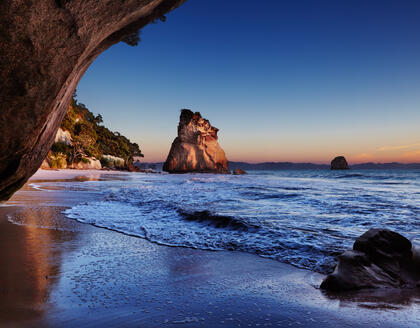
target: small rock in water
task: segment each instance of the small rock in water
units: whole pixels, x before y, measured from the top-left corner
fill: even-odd
[[[331,162],[331,170],[348,170],[349,168],[348,164],[344,156],[337,156],[339,157],[335,157]]]
[[[244,170],[240,169],[234,169],[233,171],[233,175],[244,175],[248,173]]]

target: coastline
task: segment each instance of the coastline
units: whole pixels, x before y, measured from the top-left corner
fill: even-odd
[[[398,291],[367,292],[342,295],[326,295],[318,289],[322,275],[251,254],[229,251],[209,251],[158,245],[143,239],[88,225],[64,217],[61,210],[75,204],[95,199],[98,194],[51,187],[55,181],[80,181],[108,179],[127,179],[132,173],[116,171],[72,170],[49,171],[39,170],[29,181],[6,205],[0,207],[0,243],[3,250],[0,265],[0,291],[3,296],[0,305],[0,325],[7,327],[73,326],[164,327],[180,326],[187,327],[245,327],[249,326],[314,327],[412,327],[420,325],[418,314],[420,303],[419,295]],[[36,184],[50,181],[49,189],[39,189]]]

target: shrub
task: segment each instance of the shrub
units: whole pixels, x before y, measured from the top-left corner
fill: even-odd
[[[66,144],[61,142],[57,142],[53,144],[51,148],[52,152],[57,153],[61,153],[66,154],[68,152],[69,148],[70,147]]]
[[[51,168],[60,169],[66,168],[67,166],[66,155],[62,153],[55,153],[53,152],[48,155]]]
[[[100,160],[102,167],[112,167],[112,163],[111,160],[108,159],[104,157],[103,156]]]

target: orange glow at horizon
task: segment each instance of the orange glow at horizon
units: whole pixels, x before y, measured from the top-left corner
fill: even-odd
[[[353,144],[352,147],[339,146],[323,147],[317,147],[306,145],[306,147],[299,148],[291,145],[280,144],[277,146],[268,142],[258,145],[257,142],[248,141],[245,146],[221,141],[220,143],[226,154],[229,161],[236,161],[253,163],[268,162],[293,162],[300,163],[307,162],[321,164],[329,164],[334,157],[341,155],[345,156],[349,163],[355,164],[368,162],[383,163],[395,162],[406,163],[420,163],[420,143],[401,144],[397,144],[389,146],[371,147],[364,147]],[[159,147],[143,147],[145,155],[143,162],[162,162],[166,160],[167,152],[169,152],[170,144],[166,145],[160,144]],[[163,150],[168,147],[167,151]]]
[[[242,112],[240,121],[234,111],[230,113],[227,108],[222,116],[219,112],[214,113],[210,110],[203,110],[202,115],[210,120],[211,124],[219,128],[219,144],[225,152],[228,160],[254,163],[263,162],[299,162],[322,163],[328,164],[335,157],[341,155],[345,156],[348,162],[354,164],[370,162],[381,163],[397,162],[404,163],[420,163],[420,131],[418,127],[419,118],[413,117],[408,121],[405,115],[392,120],[384,113],[380,116],[367,113],[362,120],[352,117],[346,118],[341,114],[337,113],[335,118],[314,114],[315,110],[305,116],[297,115],[293,118],[286,119],[282,113],[276,113],[270,116],[260,115],[250,112]],[[176,126],[178,121],[178,113],[174,112],[172,117],[166,118],[160,125],[161,129],[153,129],[139,133],[137,129],[133,129],[133,134],[128,137],[138,143],[145,155],[144,162],[161,162],[165,161],[172,143],[177,134]]]

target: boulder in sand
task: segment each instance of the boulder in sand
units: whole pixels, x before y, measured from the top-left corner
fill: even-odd
[[[338,256],[338,263],[334,272],[325,278],[320,287],[325,290],[338,291],[353,290],[367,288],[379,288],[383,287],[394,288],[413,288],[420,287],[420,255],[417,249],[414,248],[409,240],[397,233],[386,229],[371,229],[356,239],[352,250],[348,250]]]

